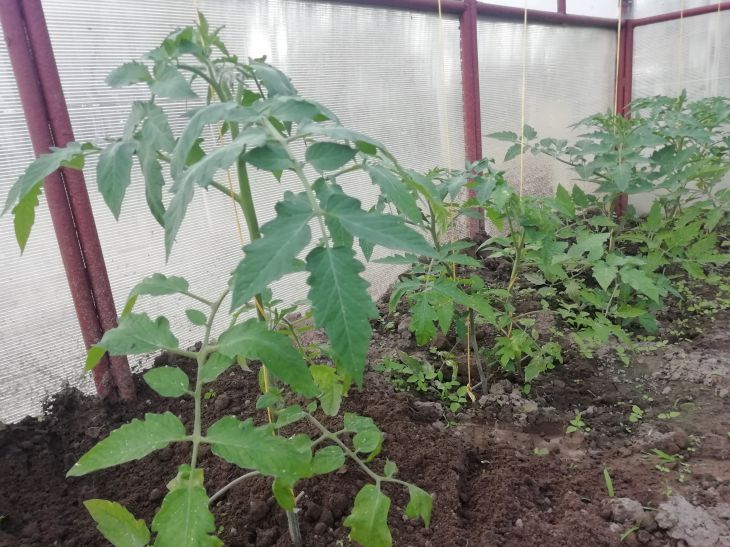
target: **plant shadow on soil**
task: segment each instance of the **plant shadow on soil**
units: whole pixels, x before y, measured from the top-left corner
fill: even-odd
[[[343,409],[373,417],[386,435],[384,447],[374,466],[381,467],[387,458],[397,463],[400,477],[422,487],[436,496],[430,529],[402,517],[407,493],[397,489],[387,490],[393,501],[389,521],[395,546],[536,546],[683,545],[682,534],[668,525],[658,526],[653,511],[674,494],[682,496],[701,509],[730,509],[730,395],[730,339],[725,332],[730,314],[721,311],[714,317],[704,317],[700,335],[636,357],[630,367],[625,367],[606,354],[590,361],[573,356],[535,386],[528,399],[507,379],[493,381],[487,394],[456,416],[407,392],[396,392],[382,375],[368,371],[363,392],[353,391],[343,403]],[[150,522],[178,465],[189,461],[189,445],[173,445],[142,460],[80,478],[64,479],[65,473],[83,452],[118,426],[148,412],[172,411],[192,423],[192,400],[165,399],[151,391],[137,375],[139,399],[131,405],[103,404],[70,388],[51,399],[42,418],[28,418],[17,424],[0,424],[0,463],[4,475],[0,492],[0,546],[104,545],[82,502],[88,498],[105,498],[123,503],[138,517]],[[285,516],[272,499],[269,479],[257,477],[236,487],[213,505],[220,536],[228,546],[290,546]],[[307,546],[350,545],[343,522],[357,492],[367,479],[353,464],[332,474],[299,483],[302,533]],[[204,409],[204,426],[226,414],[264,418],[254,407],[258,393],[256,373],[229,372],[210,385],[210,399]],[[371,364],[399,350],[418,353],[408,333],[376,322],[370,360]],[[214,492],[242,471],[214,456],[203,446],[201,457],[208,493]],[[603,469],[608,468],[617,497],[638,501],[640,517],[622,514],[609,499]],[[591,432],[565,435],[565,427],[579,409]],[[177,357],[159,356],[156,364],[175,364],[190,372],[193,364]],[[684,458],[664,463],[651,454],[652,448]],[[627,421],[633,404],[644,409],[644,416],[637,424]],[[730,530],[719,530],[716,545],[728,545]],[[669,420],[658,417],[672,408],[680,413]]]

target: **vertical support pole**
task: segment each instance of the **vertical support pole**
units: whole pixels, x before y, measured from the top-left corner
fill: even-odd
[[[620,35],[619,52],[618,83],[617,84],[617,113],[625,117],[630,115],[628,108],[632,98],[633,47],[633,39],[634,27],[631,20],[624,20],[623,27]],[[619,218],[624,215],[628,207],[628,194],[620,194],[617,199],[615,205],[615,213]]]
[[[117,326],[117,315],[101,245],[99,239],[83,172],[70,169],[63,169],[62,174],[65,184],[71,211],[78,234],[79,243],[86,267],[89,281],[102,331],[107,331]],[[55,146],[62,147],[75,140],[74,135],[42,6],[40,0],[20,0],[29,44],[34,57],[41,90],[46,104],[46,110],[51,132]],[[111,373],[116,387],[123,400],[134,400],[135,392],[134,383],[126,357],[122,356],[111,357]]]
[[[58,171],[45,178],[44,189],[72,298],[85,345],[89,347],[98,341],[102,334],[73,219],[68,202],[65,185]],[[26,38],[24,23],[20,6],[16,0],[3,0],[0,4],[0,21],[19,92],[34,151],[36,156],[48,152],[53,143],[48,124],[44,101],[40,90],[33,60]],[[94,370],[93,376],[98,394],[103,398],[115,396],[108,362],[106,357]]]
[[[464,0],[465,8],[460,17],[461,69],[462,73],[463,109],[465,140],[465,154],[468,162],[475,162],[482,158],[482,145],[479,80],[477,29],[477,0]],[[476,235],[483,226],[481,220],[468,218],[468,230],[470,237]]]
[[[557,0],[557,12],[561,14],[566,14],[567,12],[567,0]]]

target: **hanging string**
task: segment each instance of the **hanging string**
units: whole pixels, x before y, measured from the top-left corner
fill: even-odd
[[[523,12],[524,10],[522,41],[522,70],[521,93],[521,107],[520,130],[520,152],[519,179],[519,196],[523,197],[524,179],[524,159],[525,139],[524,135],[525,119],[526,89],[526,74],[527,52],[527,24],[528,20],[527,7],[527,0],[524,0]]]
[[[619,78],[620,60],[621,40],[622,18],[623,13],[622,6],[622,0],[618,0],[617,3],[618,8],[617,23],[616,55],[615,58],[615,78],[614,101],[614,115],[619,114]]]

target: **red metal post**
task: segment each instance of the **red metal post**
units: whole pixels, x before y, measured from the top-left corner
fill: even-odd
[[[557,0],[557,12],[562,14],[566,14],[567,12],[567,4],[566,0]]]
[[[463,107],[465,146],[465,154],[467,162],[473,162],[482,158],[482,146],[481,123],[479,79],[477,25],[477,0],[465,0],[465,9],[460,18],[461,67],[462,73]],[[470,236],[475,236],[482,227],[480,220],[469,218],[468,223],[468,231]]]
[[[628,20],[623,23],[620,35],[619,50],[619,64],[617,72],[617,83],[616,112],[621,115],[626,117],[630,116],[629,105],[632,99],[633,59],[633,36],[634,26],[631,20]],[[628,194],[620,194],[616,200],[615,207],[615,214],[620,217],[624,215],[628,207]]]
[[[67,196],[65,185],[60,173],[56,172],[45,179],[44,189],[73,301],[85,344],[88,348],[100,339],[102,332]],[[15,76],[35,155],[46,154],[54,143],[50,132],[45,103],[39,84],[34,61],[27,40],[21,7],[16,0],[1,0],[0,5],[0,22]],[[93,376],[99,397],[114,397],[115,393],[108,360],[104,358],[96,367]]]
[[[117,326],[117,315],[101,246],[83,173],[77,170],[63,169],[63,177],[87,272],[102,331],[107,331]],[[40,85],[46,105],[46,111],[55,146],[62,147],[75,140],[69,115],[42,6],[40,0],[19,0],[24,18],[27,35],[36,66]],[[111,357],[111,373],[120,396],[125,400],[133,400],[135,395],[134,383],[126,356]]]

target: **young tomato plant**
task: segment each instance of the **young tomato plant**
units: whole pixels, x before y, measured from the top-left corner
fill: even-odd
[[[318,415],[339,416],[341,400],[351,383],[361,386],[371,331],[370,322],[377,314],[353,248],[355,239],[369,251],[376,245],[437,259],[437,252],[399,216],[364,209],[337,184],[338,176],[364,168],[376,179],[384,163],[398,165],[379,142],[342,126],[330,109],[299,96],[288,77],[261,59],[244,62],[229,51],[201,13],[197,24],[175,31],[140,61],[129,62],[114,70],[106,80],[113,88],[139,84],[149,87],[151,99],[134,102],[122,136],[105,146],[75,143],[35,160],[11,190],[4,210],[13,209],[19,245],[25,246],[44,177],[61,166],[81,169],[87,156],[99,154],[97,177],[100,192],[115,216],[119,216],[135,158],[144,177],[147,202],[155,219],[163,226],[168,256],[196,190],[218,191],[233,199],[242,212],[252,241],[244,247],[245,256],[228,279],[221,279],[221,293],[212,297],[193,292],[185,278],[153,274],[133,289],[117,324],[89,352],[85,369],[91,369],[104,354],[133,355],[161,350],[195,360],[194,378],[178,367],[157,367],[144,374],[145,381],[163,397],[192,397],[195,411],[190,430],[174,413],[148,414],[117,429],[83,455],[67,474],[74,477],[137,460],[177,442],[191,445],[189,462],[170,475],[168,491],[149,528],[118,503],[92,499],[85,503],[103,535],[115,545],[168,545],[177,547],[221,544],[209,506],[222,492],[208,496],[199,457],[201,445],[208,445],[213,454],[247,471],[222,491],[253,475],[271,476],[274,499],[287,513],[293,543],[303,545],[296,518],[296,483],[302,479],[334,471],[351,459],[372,480],[357,493],[351,514],[344,521],[354,542],[375,547],[392,545],[387,520],[391,502],[381,486],[389,482],[406,488],[410,496],[405,515],[430,523],[432,499],[423,489],[398,479],[392,462],[381,475],[367,465],[381,450],[383,435],[371,418],[345,412],[337,432],[326,427]],[[269,410],[271,422],[261,426],[226,415],[204,430],[201,418],[207,385],[233,365],[248,360],[260,361],[262,393],[256,408]],[[307,271],[308,300],[315,323],[329,336],[332,365],[310,364],[292,342],[286,314],[271,297],[270,284],[288,274]],[[182,349],[166,318],[133,312],[137,298],[174,294],[191,300],[186,316],[200,330],[202,342],[196,351]],[[259,227],[260,208],[253,202],[249,172],[253,167],[278,179],[288,172],[299,182],[299,192],[285,192],[273,219]],[[158,99],[187,100],[196,97],[196,85],[204,88],[205,104],[188,112],[187,125],[175,136]],[[215,179],[230,168],[236,174],[237,192]],[[298,430],[315,431],[315,439],[302,432],[287,436],[280,433],[294,423]],[[209,125],[218,134],[212,143],[203,138]],[[388,179],[389,191],[398,192],[399,179]],[[169,179],[169,203],[162,195]],[[225,309],[230,317],[220,325]]]

